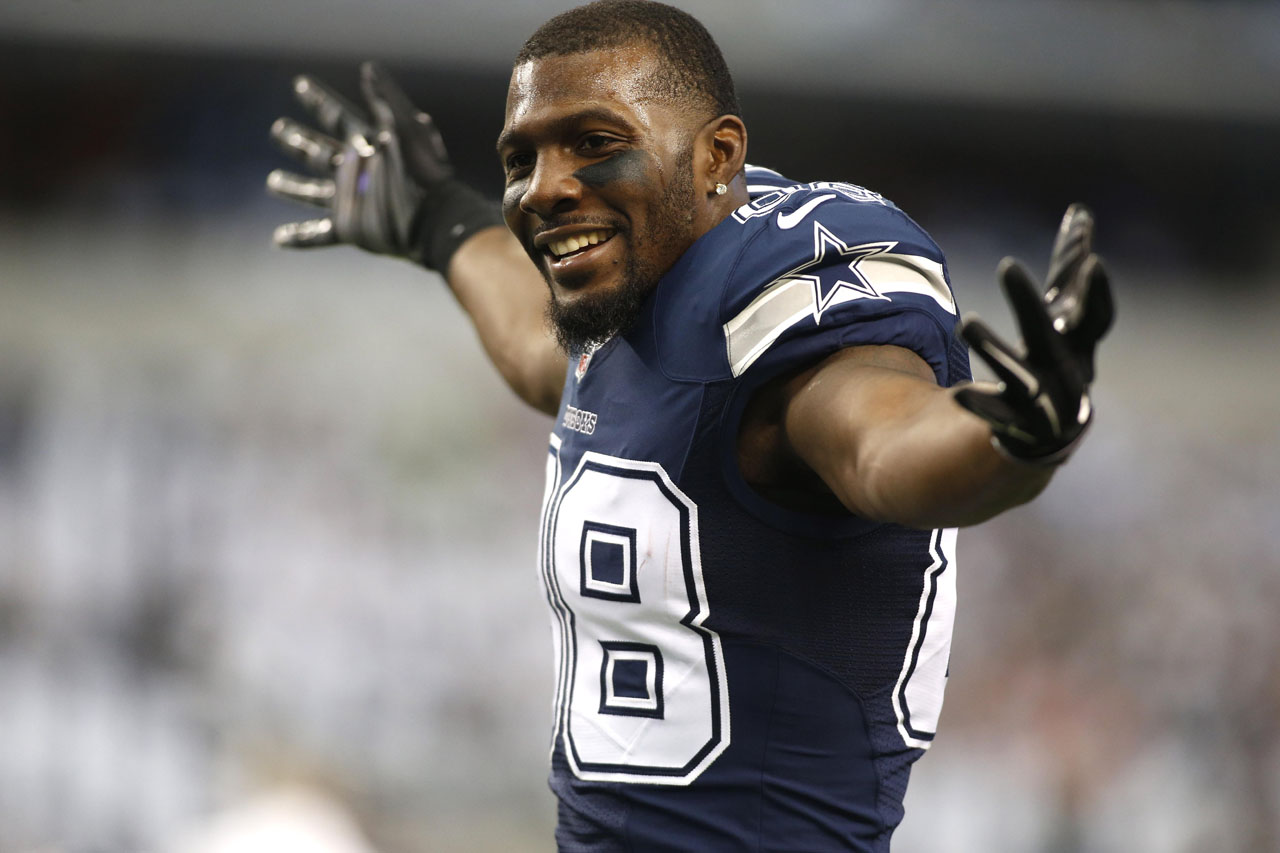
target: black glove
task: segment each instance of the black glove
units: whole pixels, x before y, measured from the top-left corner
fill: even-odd
[[[966,317],[959,333],[1001,380],[997,387],[970,385],[956,392],[957,402],[992,425],[994,445],[1012,457],[1033,463],[1055,464],[1066,459],[1078,444],[1093,415],[1088,390],[1094,376],[1094,350],[1113,322],[1114,310],[1108,277],[1098,257],[1091,250],[1094,222],[1091,212],[1078,203],[1066,210],[1051,256],[1046,291],[1042,296],[1026,269],[1013,258],[1004,258],[997,272],[1004,292],[1012,307],[1025,345],[1025,352],[1018,353],[975,317]]]
[[[280,225],[275,231],[273,241],[281,247],[305,248],[346,243],[377,253],[403,257],[444,273],[455,250],[478,230],[503,223],[498,207],[455,178],[441,137],[428,114],[417,109],[403,92],[375,63],[365,62],[361,69],[363,95],[374,118],[310,77],[298,76],[293,87],[300,102],[313,114],[324,134],[284,117],[275,121],[270,134],[283,150],[325,177],[311,178],[275,169],[267,178],[267,190],[280,197],[330,209],[329,217]]]

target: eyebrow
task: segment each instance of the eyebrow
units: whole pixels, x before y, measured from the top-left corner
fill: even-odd
[[[604,107],[588,107],[565,116],[560,117],[549,123],[549,130],[554,134],[559,134],[571,127],[586,121],[599,121],[621,126],[629,131],[634,130],[633,125],[620,114]],[[504,131],[499,136],[495,147],[500,152],[507,146],[517,147],[527,141],[529,134],[518,131]]]

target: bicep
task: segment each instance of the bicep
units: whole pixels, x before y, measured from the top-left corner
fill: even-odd
[[[789,451],[814,472],[850,511],[867,518],[890,521],[895,509],[887,504],[879,484],[895,475],[884,470],[890,456],[882,451],[918,422],[922,413],[945,396],[928,364],[914,351],[899,346],[859,346],[843,349],[789,380],[783,387],[782,431]]]

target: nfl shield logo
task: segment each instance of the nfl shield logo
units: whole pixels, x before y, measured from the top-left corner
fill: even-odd
[[[588,367],[590,361],[596,349],[594,346],[588,346],[581,354],[578,361],[575,372],[575,376],[578,381],[582,379]]]

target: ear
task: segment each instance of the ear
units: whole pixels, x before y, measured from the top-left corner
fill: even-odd
[[[695,160],[695,179],[703,184],[699,188],[709,194],[714,192],[716,183],[730,185],[741,172],[745,164],[747,148],[747,132],[743,121],[737,116],[726,114],[707,122],[699,132]]]

